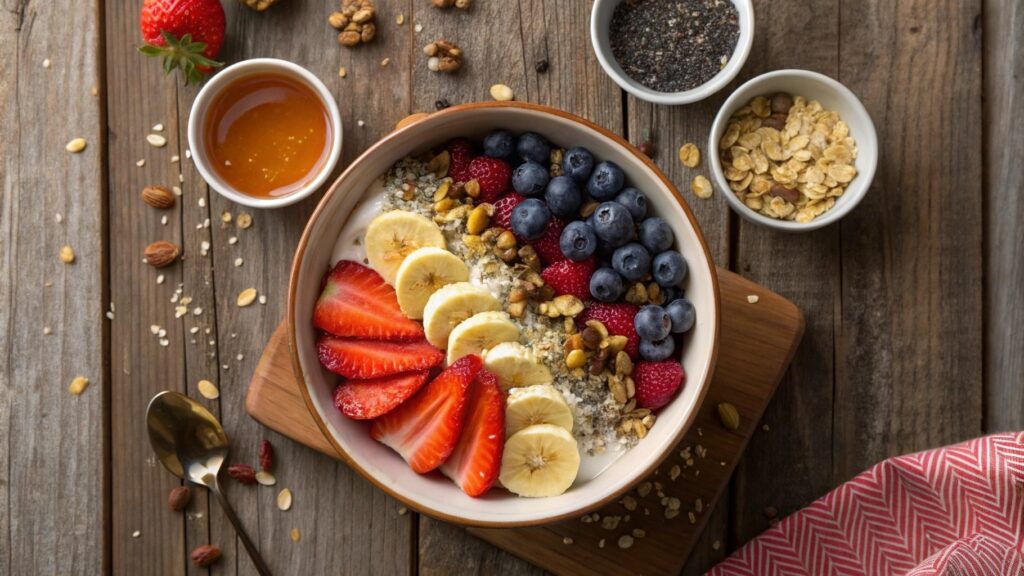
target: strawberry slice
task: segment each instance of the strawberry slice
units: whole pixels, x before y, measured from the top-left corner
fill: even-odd
[[[486,370],[481,370],[472,386],[463,433],[450,457],[441,466],[440,471],[453,480],[468,496],[477,497],[487,492],[495,482],[499,474],[504,442],[505,418],[505,397],[495,376]]]
[[[483,364],[479,356],[470,354],[461,358],[451,365],[414,397],[394,410],[375,420],[371,428],[371,436],[375,439],[397,451],[417,473],[423,474],[437,468],[449,457],[457,443],[462,429],[469,388]]]
[[[340,338],[324,335],[317,340],[318,359],[325,368],[346,378],[355,379],[367,379],[383,377],[411,371],[426,370],[440,364],[444,357],[444,353],[424,340],[408,342],[393,342]]]
[[[357,262],[342,260],[325,276],[323,290],[315,305],[313,317],[314,326],[336,336],[383,340],[410,340],[423,338],[424,334],[420,324],[405,317],[400,308],[393,288],[375,271]]]
[[[336,388],[334,396],[335,405],[342,413],[352,419],[363,420],[376,418],[392,410],[416,393],[426,382],[429,372],[425,370],[368,380],[353,380],[345,381]]]

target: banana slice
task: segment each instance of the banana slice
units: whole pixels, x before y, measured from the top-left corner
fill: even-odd
[[[507,313],[496,311],[488,311],[478,313],[458,324],[451,332],[448,340],[447,361],[450,365],[456,360],[468,354],[480,354],[485,350],[489,349],[502,342],[517,341],[519,337],[519,329],[511,320]]]
[[[552,376],[547,367],[543,365],[529,349],[517,342],[503,342],[488,350],[484,358],[485,367],[498,378],[500,384],[505,391],[513,388],[538,384],[551,384]]]
[[[394,285],[399,306],[407,317],[413,319],[422,319],[424,315],[424,308],[428,300],[436,291],[449,284],[466,281],[469,277],[469,270],[464,262],[446,249],[434,247],[422,247],[408,254],[398,269]]]
[[[407,211],[397,210],[378,215],[368,226],[365,237],[365,247],[369,265],[381,275],[389,284],[394,285],[398,269],[407,255],[422,247],[431,247],[446,248],[445,238],[438,226],[425,216]]]
[[[509,391],[506,406],[506,438],[528,427],[539,424],[551,424],[572,432],[574,420],[571,411],[560,392],[549,384],[540,384],[531,386],[516,388]]]
[[[455,326],[479,312],[500,310],[500,302],[485,289],[466,282],[457,282],[443,287],[430,296],[423,311],[424,329],[427,340],[433,345],[442,349],[447,349],[449,335]]]
[[[571,486],[575,479],[580,465],[580,458],[576,442],[572,435],[563,428],[550,424],[537,424],[526,428],[516,433],[507,439],[504,448],[499,477],[501,484],[511,492],[524,497],[546,497],[560,495]]]

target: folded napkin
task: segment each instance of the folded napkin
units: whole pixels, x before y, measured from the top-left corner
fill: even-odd
[[[758,536],[708,573],[713,576],[833,575],[1000,576],[1024,576],[1024,433],[1001,433],[942,448],[884,460]]]

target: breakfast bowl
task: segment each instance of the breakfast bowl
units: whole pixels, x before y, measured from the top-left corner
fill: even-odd
[[[726,99],[716,116],[711,129],[707,149],[713,182],[735,212],[750,222],[786,232],[802,232],[815,230],[836,222],[853,210],[869,190],[877,165],[878,145],[876,132],[870,116],[856,95],[838,81],[819,73],[803,70],[778,70],[755,77],[743,84]],[[845,125],[844,130],[855,144],[852,165],[857,173],[846,185],[841,195],[835,197],[833,206],[807,222],[769,217],[751,208],[730,187],[722,157],[720,146],[733,115],[745,107],[756,97],[769,97],[780,92],[820,103],[824,110],[834,112]]]
[[[539,525],[579,516],[614,500],[653,471],[669,455],[692,424],[709,385],[717,354],[719,318],[719,292],[715,268],[695,218],[678,192],[649,159],[617,135],[574,115],[538,105],[513,102],[488,102],[457,106],[436,112],[392,132],[356,159],[330,188],[307,223],[296,252],[290,277],[287,322],[294,371],[302,394],[313,417],[339,457],[368,480],[409,507],[442,520],[465,525],[499,527]],[[321,279],[338,259],[339,234],[345,229],[365,230],[360,219],[379,191],[380,176],[404,158],[436,150],[455,138],[481,138],[496,127],[535,132],[563,146],[587,146],[595,157],[619,163],[629,182],[646,193],[650,208],[667,222],[689,267],[685,293],[696,311],[696,322],[681,353],[675,354],[687,373],[684,387],[659,411],[653,428],[631,449],[617,452],[617,458],[592,461],[591,465],[601,467],[585,479],[578,479],[562,494],[544,498],[527,498],[496,488],[474,499],[439,473],[416,474],[396,452],[371,438],[367,423],[345,418],[335,406],[333,394],[338,378],[318,362],[317,332],[311,321],[322,286]]]
[[[342,155],[342,125],[340,112],[333,96],[320,79],[303,67],[285,60],[269,58],[257,58],[243,61],[225,68],[207,82],[194,100],[188,122],[188,142],[192,159],[204,180],[218,193],[236,203],[256,208],[273,208],[291,205],[313,194],[327,181]],[[287,173],[281,166],[298,166],[304,158],[309,163],[289,180],[279,183]],[[297,130],[298,126],[318,129],[319,141],[305,140],[306,132]],[[249,150],[234,150],[230,156],[221,152],[231,143],[249,145]],[[287,108],[290,103],[306,104],[301,108]],[[233,166],[228,157],[236,159]]]
[[[628,0],[595,0],[591,13],[590,28],[592,47],[603,70],[623,89],[640,99],[657,104],[678,105],[693,103],[707,98],[719,91],[736,77],[747,60],[753,43],[754,31],[754,12],[752,0],[731,0],[736,12],[739,34],[736,45],[726,64],[712,77],[705,82],[688,90],[673,92],[665,92],[652,89],[627,74],[613,52],[610,37],[612,19],[617,7]]]

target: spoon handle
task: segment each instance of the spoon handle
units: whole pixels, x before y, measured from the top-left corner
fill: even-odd
[[[258,572],[262,576],[273,576],[255,545],[248,536],[235,513],[232,507],[220,489],[218,484],[214,481],[209,488],[216,496],[218,501],[243,543]]]

